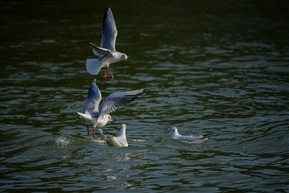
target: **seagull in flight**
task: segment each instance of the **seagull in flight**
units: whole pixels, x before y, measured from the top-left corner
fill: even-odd
[[[93,129],[94,137],[96,137],[95,128],[101,128],[105,126],[108,122],[112,122],[113,121],[111,115],[109,114],[113,112],[117,109],[130,103],[131,102],[140,95],[144,93],[144,89],[122,92],[118,92],[111,94],[104,100],[100,106],[99,105],[102,98],[101,92],[100,91],[96,84],[96,80],[94,79],[89,89],[88,93],[87,100],[84,105],[82,111],[77,113],[91,124],[93,125]],[[89,124],[87,127],[88,131],[88,135],[90,135],[89,130]]]
[[[104,70],[104,78],[106,78],[106,71],[108,71],[111,77],[114,79],[114,75],[113,74],[109,69],[109,65],[120,61],[127,61],[128,58],[126,54],[116,51],[115,46],[116,38],[118,33],[115,22],[113,14],[110,8],[107,8],[104,14],[102,28],[102,35],[101,46],[99,47],[90,42],[88,42],[89,46],[93,49],[93,53],[99,58],[95,59],[87,59],[86,62],[86,66],[87,72],[93,75],[97,75],[102,67]]]
[[[206,135],[192,135],[188,136],[180,135],[177,128],[175,127],[170,128],[165,130],[170,133],[170,137],[173,139],[183,142],[190,143],[200,143],[204,141],[208,140],[208,136]]]
[[[122,123],[121,128],[116,136],[112,136],[110,139],[110,143],[114,145],[114,146],[123,147],[128,147],[128,143],[126,137],[126,126],[127,125],[123,124]]]

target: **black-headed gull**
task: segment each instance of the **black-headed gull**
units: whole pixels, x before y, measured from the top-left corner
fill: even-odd
[[[115,77],[109,69],[109,65],[120,61],[126,61],[128,57],[127,56],[126,54],[116,51],[115,46],[116,39],[117,35],[117,30],[113,14],[110,8],[107,8],[104,15],[103,19],[102,30],[102,35],[101,46],[99,47],[89,42],[90,47],[93,49],[93,53],[100,58],[94,59],[87,59],[86,62],[86,66],[87,72],[93,75],[97,75],[102,67],[103,69],[104,67],[104,78],[106,78],[106,71],[108,71],[113,79]]]
[[[76,112],[91,124],[93,125],[94,135],[95,137],[95,128],[100,128],[104,127],[107,123],[112,121],[112,116],[111,118],[110,113],[114,112],[117,109],[129,103],[139,96],[140,95],[144,93],[144,89],[122,92],[117,92],[109,95],[103,102],[99,107],[99,105],[102,98],[101,93],[99,89],[96,84],[96,80],[94,79],[89,89],[88,93],[87,100],[83,107],[82,112]],[[88,129],[88,136],[89,134],[89,127]]]
[[[170,132],[170,136],[171,138],[182,142],[191,143],[200,143],[204,141],[208,140],[208,136],[206,135],[194,135],[186,136],[180,135],[177,128],[176,127],[173,127],[166,130],[168,131],[166,132]]]
[[[113,145],[115,146],[122,147],[128,147],[128,143],[126,137],[126,126],[127,125],[123,124],[122,123],[121,128],[116,136],[113,136],[111,137],[109,142]]]

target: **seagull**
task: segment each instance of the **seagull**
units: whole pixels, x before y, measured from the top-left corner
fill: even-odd
[[[106,71],[110,72],[110,76],[114,79],[114,75],[113,74],[109,69],[109,65],[120,61],[127,61],[128,58],[126,54],[116,51],[115,46],[116,38],[118,33],[113,15],[113,14],[110,8],[107,8],[104,15],[103,19],[102,30],[102,35],[101,46],[99,47],[90,42],[88,42],[89,46],[93,49],[93,53],[99,58],[95,59],[87,59],[86,62],[86,66],[87,72],[93,75],[97,75],[102,67],[103,69],[104,67],[104,78],[106,78]]]
[[[186,136],[180,135],[177,128],[176,127],[173,127],[166,130],[168,131],[166,132],[170,132],[170,136],[171,138],[182,142],[191,143],[200,143],[204,141],[208,140],[208,136],[206,135],[194,135]]]
[[[126,137],[126,126],[127,125],[123,124],[122,123],[121,128],[116,136],[111,137],[109,142],[115,146],[122,147],[128,147],[128,143]]]
[[[89,89],[86,103],[85,103],[81,112],[76,112],[91,124],[93,125],[94,138],[95,136],[96,138],[95,129],[96,128],[101,128],[105,126],[108,122],[112,122],[113,121],[111,115],[109,114],[113,112],[117,109],[127,104],[128,104],[140,95],[144,93],[144,89],[122,92],[118,92],[111,94],[104,100],[100,106],[99,105],[102,98],[101,93],[99,89],[96,84],[96,79],[94,79]],[[89,126],[87,126],[88,131],[88,135],[90,135],[89,130]]]

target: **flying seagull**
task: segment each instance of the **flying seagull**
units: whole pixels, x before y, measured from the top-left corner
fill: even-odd
[[[96,84],[96,80],[94,79],[89,89],[88,93],[87,100],[84,105],[82,111],[77,113],[91,124],[93,125],[94,138],[96,136],[95,132],[95,128],[101,128],[105,126],[108,122],[112,122],[113,121],[111,115],[109,114],[113,112],[117,109],[121,107],[130,103],[131,102],[140,95],[144,93],[144,89],[122,92],[118,92],[111,94],[104,100],[100,106],[99,105],[102,98],[101,93],[99,89]],[[88,135],[90,134],[89,131],[89,126],[87,126],[88,131]]]
[[[104,14],[102,28],[102,35],[101,46],[99,47],[90,42],[88,42],[89,46],[93,49],[93,53],[99,58],[95,59],[87,59],[86,62],[86,66],[87,72],[93,75],[97,75],[102,67],[103,69],[104,67],[104,78],[106,78],[106,71],[108,71],[113,79],[114,79],[114,75],[113,74],[109,69],[109,65],[120,61],[127,61],[128,58],[126,54],[116,51],[115,46],[116,38],[118,33],[113,15],[113,14],[110,8],[107,8]]]

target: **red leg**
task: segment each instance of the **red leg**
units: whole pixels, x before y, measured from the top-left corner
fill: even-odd
[[[106,72],[107,68],[104,68],[104,77],[106,80]]]
[[[96,137],[96,135],[95,128],[93,128],[93,135],[95,139]]]
[[[87,124],[87,133],[89,137],[90,135],[89,124],[88,126]]]
[[[107,69],[108,71],[113,79],[114,79],[114,75],[113,74],[109,69],[108,67]]]

